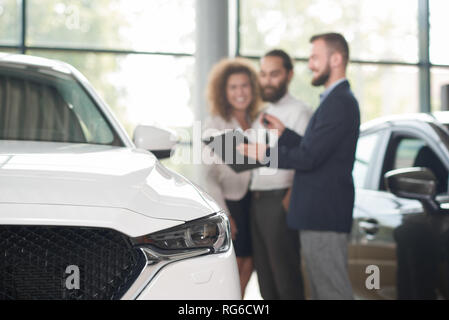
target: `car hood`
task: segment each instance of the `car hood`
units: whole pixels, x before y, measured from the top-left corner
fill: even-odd
[[[162,166],[151,153],[141,150],[128,148],[96,145],[43,142],[0,141],[0,203],[35,204],[104,207],[127,209],[150,217],[186,221],[202,217],[220,210],[216,203],[204,192],[180,175],[173,172]]]

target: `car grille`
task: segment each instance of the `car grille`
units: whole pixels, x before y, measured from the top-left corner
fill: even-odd
[[[145,264],[145,257],[141,251],[133,248],[128,237],[116,231],[108,229],[76,227],[18,226],[0,226],[0,299],[74,299],[78,300],[95,299],[107,300],[112,299],[120,299],[142,271]]]

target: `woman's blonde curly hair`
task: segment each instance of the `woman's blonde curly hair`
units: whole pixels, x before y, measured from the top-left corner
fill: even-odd
[[[207,90],[207,97],[210,107],[210,111],[212,115],[218,115],[228,121],[230,120],[232,112],[232,107],[226,96],[226,87],[229,77],[234,74],[247,74],[249,78],[253,97],[251,102],[247,110],[248,115],[251,121],[252,121],[256,118],[261,106],[262,102],[260,95],[260,89],[256,72],[248,60],[241,58],[236,58],[232,59],[223,59],[214,66],[210,72]]]

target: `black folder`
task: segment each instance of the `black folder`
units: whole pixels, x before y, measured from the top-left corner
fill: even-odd
[[[241,130],[226,130],[219,134],[202,140],[208,147],[212,149],[214,153],[222,159],[224,163],[231,167],[237,173],[265,166],[256,160],[241,154],[236,149],[237,146],[243,143],[248,144],[249,140],[248,139]]]

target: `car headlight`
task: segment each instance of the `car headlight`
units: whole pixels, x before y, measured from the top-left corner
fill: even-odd
[[[182,251],[205,248],[209,248],[213,254],[227,251],[230,246],[230,227],[228,218],[222,211],[216,214],[188,222],[182,225],[143,236],[132,239],[134,245],[141,246],[148,246],[165,251],[166,250]]]

